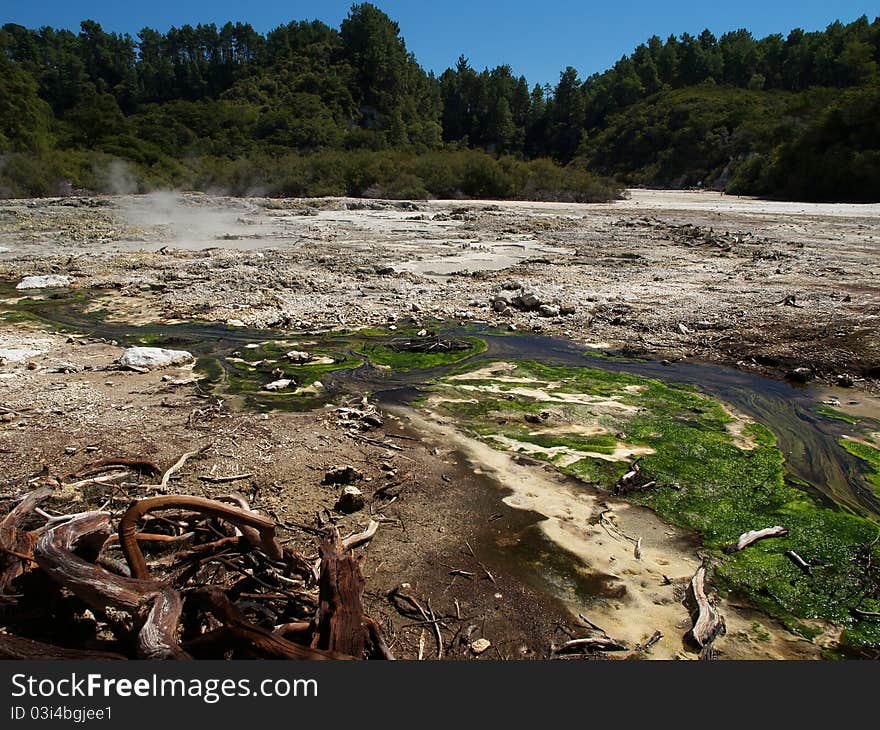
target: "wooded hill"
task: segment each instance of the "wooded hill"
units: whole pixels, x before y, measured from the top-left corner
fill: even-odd
[[[229,191],[236,194],[515,197],[597,201],[615,195],[619,188],[601,175],[629,184],[714,187],[732,192],[811,200],[880,201],[880,18],[833,24],[821,32],[792,31],[755,40],[748,31],[650,39],[606,71],[581,80],[572,66],[563,71],[555,87],[531,87],[506,64],[478,72],[464,57],[438,77],[422,69],[400,35],[398,25],[373,4],[355,5],[337,30],[319,22],[291,22],[262,35],[247,24],[182,26],[163,33],[147,28],[134,37],[104,31],[95,21],[84,21],[78,33],[46,27],[34,30],[7,23],[0,34],[0,194],[51,195],[72,188],[120,191],[172,186]]]

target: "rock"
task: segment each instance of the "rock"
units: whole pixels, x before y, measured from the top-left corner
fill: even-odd
[[[226,323],[228,326],[233,327],[242,328],[246,327],[245,321],[238,319],[229,319]]]
[[[365,501],[363,493],[357,487],[351,486],[346,486],[343,489],[334,507],[337,510],[349,514],[357,511],[361,509],[365,506]]]
[[[194,360],[193,355],[186,351],[152,347],[129,347],[118,360],[119,364],[124,367],[152,369],[175,365],[187,364]]]
[[[269,391],[274,391],[283,390],[288,388],[295,384],[294,380],[290,378],[281,378],[265,385],[262,389]]]
[[[64,361],[51,369],[51,372],[56,373],[68,374],[81,372],[82,368],[78,365],[70,362]]]
[[[562,315],[570,315],[575,314],[576,310],[576,306],[571,303],[564,303],[559,306],[561,316]]]
[[[491,642],[485,638],[481,638],[474,641],[469,644],[469,647],[473,654],[478,655],[483,653],[488,650],[491,646]]]
[[[65,287],[69,285],[74,281],[73,277],[65,275],[51,275],[46,275],[26,276],[15,286],[18,290],[47,288],[56,287]]]
[[[560,315],[561,311],[559,306],[554,305],[542,304],[538,309],[539,314],[543,317],[556,317]]]
[[[813,371],[810,368],[804,367],[793,368],[788,374],[788,377],[796,382],[805,383],[812,379],[813,375]]]
[[[843,387],[852,387],[854,383],[852,377],[846,374],[838,374],[836,377],[836,382],[838,386]]]
[[[527,311],[534,310],[546,303],[542,295],[532,289],[522,289],[514,299],[513,304],[518,307]]]
[[[326,473],[322,481],[322,485],[329,485],[350,484],[363,478],[363,473],[348,464],[344,466],[335,466]]]
[[[310,353],[304,351],[300,351],[294,350],[286,353],[286,357],[293,362],[297,364],[304,364],[309,362],[313,359]]]

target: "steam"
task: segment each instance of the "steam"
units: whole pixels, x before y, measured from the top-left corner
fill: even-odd
[[[252,215],[254,206],[241,200],[209,198],[198,194],[185,194],[174,191],[163,190],[141,195],[123,197],[117,201],[116,207],[130,229],[140,237],[157,237],[164,242],[188,248],[200,248],[219,245],[221,241],[257,238],[273,234]]]
[[[138,180],[134,171],[128,163],[119,159],[113,159],[107,164],[96,170],[96,176],[103,190],[116,195],[126,195],[138,193]]]

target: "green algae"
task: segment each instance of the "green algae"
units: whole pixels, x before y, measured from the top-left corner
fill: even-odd
[[[842,412],[823,404],[815,407],[814,410],[817,414],[829,419],[841,421],[853,425],[858,423],[863,419]]]
[[[785,462],[772,432],[761,424],[739,421],[720,403],[704,396],[695,389],[632,375],[582,368],[555,367],[521,361],[503,375],[554,395],[577,394],[597,397],[597,403],[556,403],[510,392],[518,384],[483,378],[476,380],[438,379],[427,402],[455,416],[466,430],[496,448],[506,448],[493,435],[499,435],[545,449],[555,447],[610,454],[618,443],[652,450],[639,458],[642,478],[658,482],[654,488],[628,494],[625,499],[650,507],[666,520],[699,533],[721,589],[743,597],[782,621],[792,630],[809,638],[816,630],[811,620],[829,621],[845,628],[842,644],[852,649],[880,644],[880,625],[854,617],[853,610],[880,611],[880,596],[869,566],[880,561],[876,538],[880,530],[874,522],[832,504],[820,503],[796,482],[786,480]],[[535,450],[530,456],[556,464],[558,470],[609,491],[632,461],[585,458],[562,466],[554,455]],[[746,531],[778,524],[789,528],[788,537],[760,542],[739,553],[727,554],[724,549]],[[846,439],[842,445],[875,468],[874,483],[880,481],[880,450]],[[810,575],[805,575],[785,554],[792,549],[812,566]],[[602,427],[606,434],[576,434],[576,427]],[[508,391],[503,395],[485,392],[480,387]]]
[[[389,367],[398,372],[408,372],[412,370],[427,369],[458,363],[486,350],[486,342],[480,338],[472,337],[465,337],[470,347],[460,350],[452,350],[428,353],[395,350],[388,346],[384,340],[365,342],[356,352],[366,357],[374,364]]]
[[[868,480],[873,486],[876,493],[880,496],[880,448],[875,447],[863,442],[850,439],[841,439],[840,444],[849,453],[865,462],[871,470],[867,476]]]

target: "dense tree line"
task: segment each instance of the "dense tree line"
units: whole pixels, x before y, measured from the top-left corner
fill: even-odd
[[[710,184],[741,192],[814,198],[879,198],[877,90],[880,85],[880,19],[831,24],[825,31],[753,38],[748,31],[650,39],[603,73],[581,80],[574,68],[564,69],[555,87],[530,86],[507,65],[477,71],[464,57],[438,77],[424,71],[408,49],[396,23],[374,5],[355,5],[337,30],[319,22],[291,22],[262,35],[245,23],[186,25],[163,33],[147,28],[134,36],[106,32],[95,21],[83,21],[79,32],[6,24],[0,30],[0,175],[8,193],[47,192],[63,177],[77,184],[100,184],[89,170],[102,160],[120,158],[134,166],[142,184],[197,184],[207,170],[253,168],[246,161],[316,157],[307,175],[326,177],[317,160],[342,160],[334,151],[362,152],[397,160],[470,150],[512,170],[514,161],[549,159],[576,170],[568,179],[584,180],[587,168],[628,182],[661,185]],[[795,169],[801,174],[822,175],[821,185],[793,184],[785,175]],[[397,186],[439,194],[421,179]],[[827,173],[840,163],[857,169],[859,174]]]

